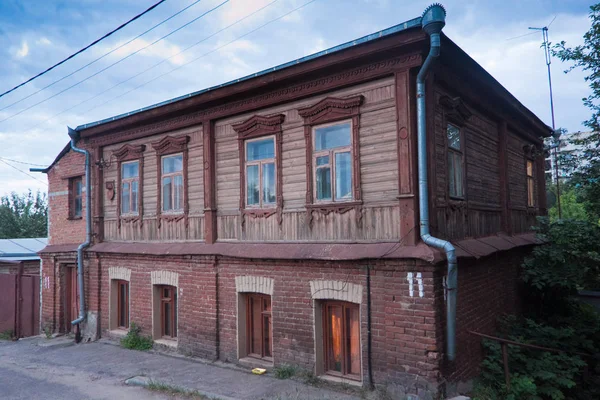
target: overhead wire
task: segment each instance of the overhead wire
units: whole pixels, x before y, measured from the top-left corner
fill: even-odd
[[[0,157],[1,160],[4,160],[10,162],[22,164],[27,165],[44,167],[47,165],[40,164],[30,163],[16,160],[3,157]]]
[[[55,68],[63,64],[69,60],[75,57],[113,34],[154,9],[161,4],[167,0],[160,0],[141,13],[138,14],[132,18],[88,45],[81,49],[59,62],[23,82],[8,90],[0,94],[0,98],[14,91],[32,81],[49,72]]]
[[[32,179],[33,179],[46,185],[48,185],[48,183],[41,180],[18,168],[10,164],[2,159],[0,159],[0,163],[1,162],[18,171],[26,175]]]
[[[158,39],[149,44],[122,58],[102,69],[62,90],[48,97],[1,120],[0,123],[4,122],[29,110],[51,99],[56,97],[86,81],[98,75],[112,67],[120,63],[146,49],[163,40],[200,19],[229,2],[231,0],[224,0],[223,2],[183,25]]]
[[[100,107],[126,95],[158,79],[171,73],[200,59],[221,49],[255,32],[272,23],[277,21],[298,10],[318,0],[311,0],[278,17],[269,21],[266,23],[254,29],[219,47],[215,48],[210,51],[205,53],[194,59],[173,69],[162,74],[128,91],[105,102],[95,106],[85,111],[84,113],[89,111]]]
[[[194,2],[167,18],[131,39],[107,52],[101,56],[91,61],[70,73],[56,80],[34,92],[12,103],[0,108],[0,111],[3,111],[30,98],[39,93],[68,78],[81,71],[91,65],[120,49],[128,45],[142,36],[148,33],[182,13],[197,4],[203,0],[195,0]]]
[[[180,55],[222,32],[236,25],[253,16],[277,2],[280,0],[274,0],[264,6],[245,16],[239,19],[227,26],[221,29],[185,48],[177,53],[170,56],[142,71],[124,80],[119,82],[103,91],[60,112],[40,123],[25,129],[28,131],[36,128],[67,112],[72,110],[77,107],[90,101],[97,98],[115,88],[163,64],[169,60]],[[94,106],[82,113],[86,113],[98,107]],[[112,100],[119,98],[119,96],[109,99]],[[100,105],[106,104],[105,102]]]

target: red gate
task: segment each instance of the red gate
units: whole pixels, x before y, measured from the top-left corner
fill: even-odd
[[[15,337],[22,337],[33,336],[39,334],[39,297],[40,291],[39,282],[39,277],[19,274],[0,274],[0,333],[12,332]]]

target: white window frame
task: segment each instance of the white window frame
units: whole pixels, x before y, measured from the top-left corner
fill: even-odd
[[[269,135],[267,136],[263,136],[251,139],[244,140],[244,175],[245,179],[244,186],[244,193],[245,197],[244,202],[246,208],[249,209],[273,208],[277,207],[277,173],[278,175],[277,166],[277,141],[275,135]],[[248,144],[254,142],[263,141],[270,138],[273,142],[274,156],[271,158],[267,158],[258,160],[248,161]],[[275,176],[274,186],[275,200],[274,202],[265,202],[263,198],[263,164],[273,164]],[[248,204],[248,166],[252,166],[257,164],[259,168],[258,176],[259,184],[259,204]]]
[[[140,191],[140,164],[139,160],[134,160],[121,162],[120,170],[119,172],[121,175],[121,186],[119,189],[121,197],[120,201],[120,205],[121,209],[120,211],[122,216],[135,216],[139,215]],[[138,163],[138,172],[136,177],[130,178],[124,178],[123,173],[123,169],[124,165],[129,164],[133,164]],[[129,183],[129,212],[123,212],[123,186],[125,183]],[[132,183],[137,181],[138,192],[136,201],[135,206],[136,210],[132,211],[134,203],[132,201]]]
[[[174,213],[183,213],[185,206],[185,178],[184,173],[185,167],[183,163],[185,163],[185,158],[183,152],[178,152],[180,153],[175,153],[163,155],[160,158],[160,166],[159,166],[161,173],[160,189],[161,191],[161,213],[165,214]],[[164,210],[164,199],[165,197],[163,192],[164,188],[164,179],[170,177],[172,181],[172,186],[174,189],[174,177],[178,176],[179,174],[182,179],[182,187],[181,208],[172,208],[168,210]],[[175,157],[180,155],[182,159],[182,168],[181,171],[170,173],[165,173],[163,169],[163,160],[166,158]],[[174,206],[174,202],[175,190],[172,190],[171,195],[171,205]]]

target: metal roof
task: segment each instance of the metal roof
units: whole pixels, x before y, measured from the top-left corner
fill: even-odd
[[[39,259],[37,253],[47,246],[47,238],[20,238],[18,239],[0,239],[0,261],[8,260],[11,261],[22,261]]]
[[[148,110],[153,109],[185,99],[217,89],[231,85],[254,78],[276,71],[284,69],[302,63],[361,44],[365,43],[415,27],[420,27],[422,18],[418,17],[388,28],[362,37],[333,47],[295,60],[248,75],[244,77],[198,91],[181,96],[152,105],[129,112],[98,121],[78,126],[75,130],[82,130],[127,117]]]

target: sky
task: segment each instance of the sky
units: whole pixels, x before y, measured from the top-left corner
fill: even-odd
[[[197,0],[168,0],[152,11],[97,45],[38,79],[0,99],[0,196],[12,192],[47,191],[46,175],[29,172],[29,167],[48,166],[68,141],[67,128],[107,118],[228,81],[311,54],[420,16],[431,1],[369,0],[203,0],[150,32],[124,46],[129,41]],[[569,45],[581,44],[590,24],[588,14],[591,1],[573,0],[448,0],[443,3],[448,12],[445,33],[490,73],[519,100],[545,122],[551,125],[547,75],[540,31],[529,35],[528,27],[550,26],[550,40],[556,42],[563,40]],[[4,92],[80,49],[152,5],[157,0],[0,0],[0,92]],[[556,125],[573,132],[585,129],[581,122],[590,116],[581,99],[590,93],[581,71],[563,73],[568,66],[554,58],[552,68]],[[157,40],[207,12],[207,14],[162,40]],[[105,56],[79,72],[75,71],[101,56]]]

